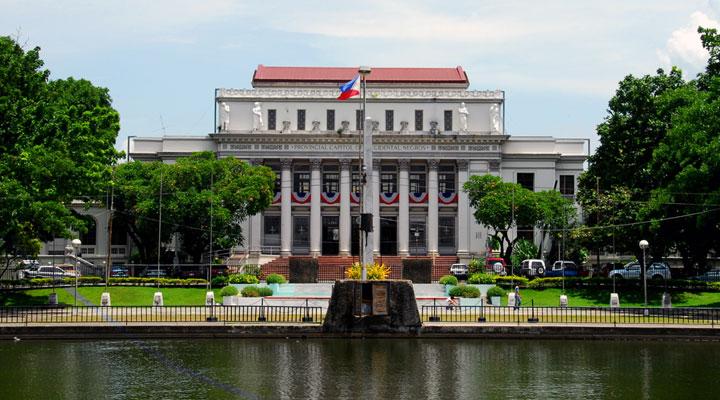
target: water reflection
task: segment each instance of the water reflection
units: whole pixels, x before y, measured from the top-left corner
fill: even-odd
[[[130,399],[164,398],[183,399],[211,398],[316,399],[368,398],[376,399],[555,398],[628,399],[682,397],[712,398],[715,381],[711,372],[720,353],[719,343],[652,343],[628,342],[536,341],[385,339],[328,340],[208,340],[41,342],[0,343],[0,383],[3,389],[3,398],[14,399],[55,398],[59,399],[94,398]]]

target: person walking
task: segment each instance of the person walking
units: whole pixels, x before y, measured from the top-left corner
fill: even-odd
[[[454,306],[458,306],[458,302],[454,295],[452,295],[446,299],[447,306],[446,307],[447,310],[453,310]]]
[[[519,286],[516,286],[515,289],[515,304],[514,309],[516,310],[520,308],[522,301],[521,294],[520,296],[519,290]]]

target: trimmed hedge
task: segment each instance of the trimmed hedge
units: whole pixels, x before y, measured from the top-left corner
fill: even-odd
[[[233,274],[229,275],[228,279],[228,283],[239,284],[258,284],[260,281],[257,276],[250,274],[243,273],[239,274]]]
[[[516,276],[499,276],[495,278],[495,284],[499,286],[508,287],[518,286],[522,287],[526,287],[529,282],[528,278],[524,277]]]
[[[253,286],[247,286],[242,289],[241,293],[243,297],[259,297],[272,296],[273,292],[271,288],[265,287],[260,287],[252,285]]]
[[[496,280],[497,276],[492,274],[484,273],[476,273],[471,275],[468,279],[468,284],[494,284]]]
[[[402,274],[403,279],[409,280],[415,283],[431,283],[432,279],[432,260],[420,259],[419,260],[413,259],[402,259],[402,265],[403,269]]]
[[[444,285],[451,285],[455,286],[458,285],[458,278],[452,275],[443,275],[439,280],[439,284]]]
[[[224,297],[229,296],[235,296],[239,293],[238,289],[234,286],[226,286],[220,291],[220,295]]]
[[[289,261],[289,281],[293,283],[318,283],[318,270],[319,268],[317,259],[299,258],[295,258],[291,257]]]
[[[213,287],[222,287],[227,285],[229,277],[225,275],[219,275],[212,278],[211,283]]]
[[[456,297],[475,298],[480,297],[480,291],[477,287],[461,284],[450,289],[449,294]]]
[[[492,297],[502,297],[506,296],[506,291],[500,287],[498,286],[494,286],[489,288],[486,294],[488,298],[488,299]]]
[[[197,278],[182,279],[166,278],[152,278],[130,277],[125,278],[109,278],[109,284],[127,284],[141,286],[148,284],[158,284],[161,286],[183,286],[206,285],[208,280]]]
[[[266,278],[266,282],[269,284],[283,284],[287,282],[287,281],[283,275],[277,274],[269,274]]]

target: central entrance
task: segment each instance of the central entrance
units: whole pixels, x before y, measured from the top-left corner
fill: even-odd
[[[322,255],[339,255],[339,216],[323,216],[322,219]]]
[[[397,255],[397,216],[381,216],[380,221],[380,255]]]

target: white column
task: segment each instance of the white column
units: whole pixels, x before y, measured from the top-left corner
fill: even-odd
[[[403,256],[409,255],[409,189],[408,160],[399,160],[399,210],[397,232],[398,230],[398,255]]]
[[[292,161],[289,159],[285,159],[281,161],[281,244],[281,256],[291,256],[292,225],[293,227],[291,209],[292,211],[292,184],[291,173]]]
[[[371,176],[372,182],[373,197],[376,201],[373,204],[373,227],[375,231],[375,235],[373,237],[374,241],[373,250],[374,254],[378,256],[380,255],[380,229],[381,225],[380,216],[380,201],[379,197],[380,193],[380,160],[373,160],[373,168]]]
[[[428,212],[427,229],[426,229],[428,237],[428,256],[438,255],[438,233],[439,229],[438,222],[438,160],[429,160],[428,190]]]
[[[463,160],[457,162],[458,170],[458,185],[457,189],[458,193],[458,244],[457,253],[458,257],[469,257],[469,228],[471,215],[469,215],[470,207],[469,199],[467,194],[463,189],[464,184],[468,179],[468,162]]]
[[[321,254],[322,234],[321,199],[321,173],[320,168],[321,164],[321,160],[317,159],[313,159],[311,162],[311,207],[310,230],[310,255],[316,257]]]
[[[258,213],[250,217],[249,224],[249,230],[250,228],[249,237],[249,251],[250,255],[256,256],[261,253],[261,242],[262,232],[261,228],[262,214]],[[261,162],[261,160],[250,160],[250,163],[254,165],[259,165]]]
[[[339,242],[339,256],[348,256],[352,253],[350,251],[351,239],[351,218],[350,214],[351,204],[350,194],[351,188],[350,160],[346,159],[340,159],[340,212],[339,229],[340,233]]]

